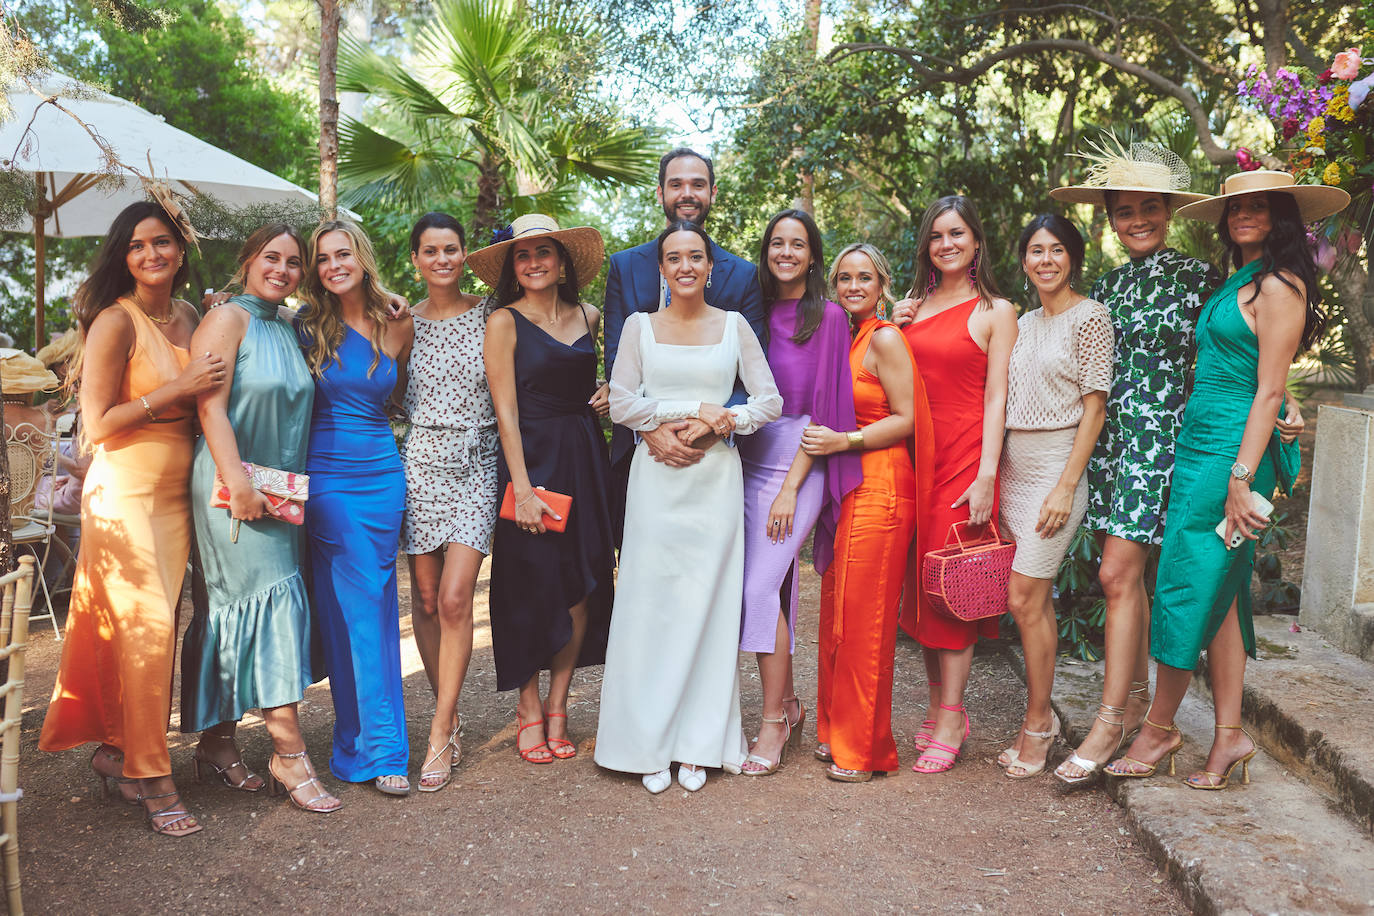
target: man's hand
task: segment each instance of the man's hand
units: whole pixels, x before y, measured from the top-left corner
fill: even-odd
[[[678,433],[689,425],[687,421],[674,421],[640,433],[641,438],[645,441],[654,460],[674,467],[686,467],[696,464],[704,455],[704,451],[687,446],[678,437]]]

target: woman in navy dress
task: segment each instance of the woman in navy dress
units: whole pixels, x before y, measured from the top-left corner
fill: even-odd
[[[405,388],[404,370],[413,338],[412,320],[387,320],[388,295],[379,283],[372,246],[359,228],[343,220],[321,223],[312,236],[299,331],[308,366],[316,382],[307,464],[311,493],[306,508],[314,607],[322,635],[336,718],[330,767],[335,776],[350,783],[371,780],[382,793],[408,795],[408,741],[402,694],[396,561],[405,502],[405,474],[388,421],[388,401]]]
[[[594,228],[562,229],[548,216],[527,215],[512,223],[510,238],[473,253],[467,263],[475,274],[494,289],[498,308],[488,321],[483,355],[499,428],[498,493],[512,485],[516,519],[497,521],[492,552],[490,614],[498,690],[518,689],[516,750],[526,762],[541,764],[575,756],[577,747],[568,737],[567,701],[574,668],[604,663],[613,597],[613,547],[607,498],[610,468],[606,444],[591,401],[597,390],[595,337],[600,314],[577,298],[580,286],[595,277],[604,257],[601,237]],[[564,532],[549,533],[546,504],[536,487],[573,497]],[[547,699],[540,702],[540,671],[551,671]]]

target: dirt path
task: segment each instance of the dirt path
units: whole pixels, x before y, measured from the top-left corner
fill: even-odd
[[[830,782],[812,756],[815,727],[808,721],[802,751],[775,776],[758,780],[712,774],[704,790],[691,795],[676,787],[654,798],[632,777],[600,771],[591,760],[601,669],[580,672],[575,681],[570,727],[580,746],[577,759],[536,768],[515,757],[513,695],[496,693],[484,594],[479,594],[477,648],[463,696],[465,759],[452,785],[441,793],[397,799],[325,778],[347,803],[343,811],[323,818],[291,809],[284,801],[190,782],[192,737],[173,735],[174,774],[206,830],[179,841],[152,835],[133,807],[100,805],[87,767],[88,749],[53,755],[38,752],[35,743],[61,649],[43,624],[31,642],[22,753],[21,856],[25,902],[32,913],[255,912],[339,913],[492,912],[867,912],[1184,913],[1188,910],[1133,839],[1121,811],[1098,790],[1063,796],[1047,778],[1018,783],[1005,779],[992,760],[1018,725],[1025,690],[997,645],[979,652],[969,693],[974,732],[960,765],[944,776],[916,776],[909,739],[923,715],[914,686],[924,682],[917,646],[904,638],[898,643],[895,724],[904,763],[898,774],[856,786]],[[412,762],[422,753],[432,699],[402,617]],[[798,644],[800,695],[814,698],[817,579],[807,575]],[[327,688],[319,684],[301,707],[308,744],[321,770],[327,760],[332,714]],[[246,758],[261,774],[271,745],[259,719],[251,715],[239,730]],[[746,729],[757,728],[759,691],[753,658],[742,659]],[[407,578],[402,574],[402,615],[408,614]]]

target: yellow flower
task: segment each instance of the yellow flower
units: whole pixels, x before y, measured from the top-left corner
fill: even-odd
[[[1337,88],[1327,105],[1327,114],[1336,120],[1349,122],[1354,120],[1354,114],[1348,103],[1348,87],[1342,86]]]
[[[1325,137],[1320,135],[1316,136],[1310,136],[1306,145],[1307,150],[1308,149],[1325,151]]]
[[[1310,137],[1315,138],[1319,137],[1322,133],[1325,125],[1325,119],[1321,116],[1316,116],[1311,119],[1307,127],[1307,132]]]
[[[1339,186],[1341,179],[1341,170],[1339,164],[1335,162],[1330,162],[1322,172],[1322,182],[1327,185],[1334,186]]]

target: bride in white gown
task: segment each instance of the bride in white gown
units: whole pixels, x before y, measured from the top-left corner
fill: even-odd
[[[595,761],[608,769],[642,774],[645,787],[656,794],[669,787],[671,761],[680,762],[678,782],[693,792],[705,783],[705,766],[738,772],[748,753],[741,725],[737,664],[743,581],[743,484],[739,454],[722,439],[732,433],[747,434],[778,418],[783,406],[760,344],[742,315],[710,307],[704,299],[711,265],[709,236],[697,225],[681,221],[671,224],[658,239],[659,264],[670,291],[670,307],[657,313],[633,313],[624,325],[610,387],[611,419],[639,432],[670,422],[688,420],[679,436],[687,443],[712,434],[716,438],[697,463],[682,468],[656,462],[641,441],[631,464],[623,545],[603,681]],[[746,404],[725,408],[738,376],[749,394]]]

